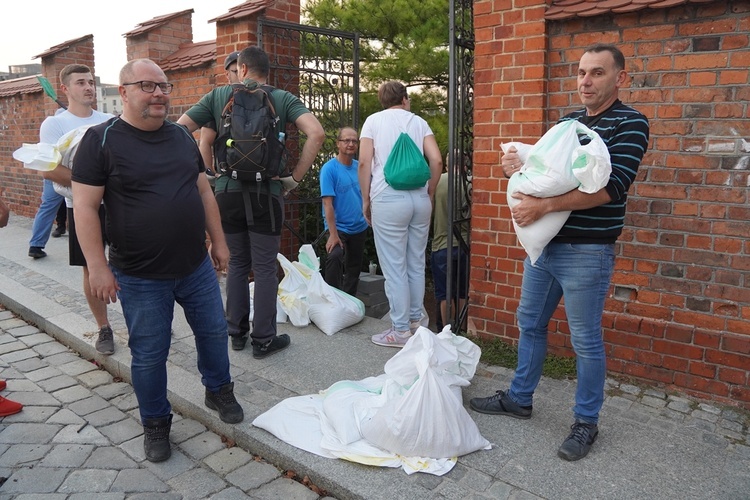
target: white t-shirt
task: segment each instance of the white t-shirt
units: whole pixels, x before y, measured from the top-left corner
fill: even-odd
[[[48,144],[56,144],[61,137],[72,130],[85,125],[89,126],[98,124],[106,121],[115,116],[108,113],[103,113],[93,109],[90,117],[82,118],[75,115],[68,110],[66,110],[58,114],[46,118],[43,122],[40,128],[40,142]],[[66,196],[65,200],[67,208],[72,208],[73,204],[72,199]],[[69,168],[71,168],[67,165],[63,165]]]
[[[419,149],[423,153],[424,138],[434,134],[425,120],[409,111],[399,108],[390,108],[369,116],[363,125],[360,137],[372,139],[374,148],[374,154],[371,167],[371,176],[370,199],[372,200],[386,188],[387,184],[384,177],[383,169],[388,157],[400,134],[404,132],[410,136]],[[428,185],[421,189],[426,190]]]

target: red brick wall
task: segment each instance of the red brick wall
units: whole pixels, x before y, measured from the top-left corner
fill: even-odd
[[[29,94],[17,94],[0,100],[0,129],[0,186],[5,189],[4,198],[13,213],[30,217],[34,216],[41,200],[42,184],[43,179],[37,171],[24,168],[22,163],[12,158],[12,153],[24,143],[35,144],[39,142],[39,128],[45,117],[53,115],[60,106],[42,92]],[[71,63],[85,64],[94,70],[94,49],[93,36],[80,38],[63,50],[42,58],[42,73],[49,81],[61,102],[66,103],[66,97],[60,88],[59,74],[63,67]]]
[[[651,122],[651,144],[629,196],[626,228],[617,245],[616,270],[603,322],[610,371],[655,381],[698,395],[750,407],[750,209],[748,203],[750,156],[750,85],[750,1],[722,1],[664,9],[647,9],[633,13],[544,22],[544,0],[475,2],[476,51],[475,150],[471,314],[478,333],[516,341],[515,311],[520,295],[523,251],[516,243],[506,202],[507,183],[500,169],[500,143],[514,139],[532,143],[563,114],[578,108],[575,80],[577,62],[584,47],[596,42],[615,43],[625,53],[631,82],[619,97],[645,114]],[[559,308],[550,325],[550,344],[555,354],[573,355],[563,308]]]
[[[151,29],[140,35],[126,37],[126,44],[127,60],[147,58],[157,62],[172,54],[184,43],[189,43],[193,41],[192,32],[192,15],[189,11],[181,16],[171,19],[165,24],[155,29]]]
[[[50,100],[42,92],[34,94],[22,94],[0,99],[0,127],[2,134],[0,141],[0,189],[5,189],[3,197],[13,213],[30,217],[34,216],[39,205],[42,188],[42,178],[36,171],[23,168],[23,164],[13,159],[12,153],[24,143],[34,144],[39,142],[39,127],[46,115],[45,110],[45,100]]]

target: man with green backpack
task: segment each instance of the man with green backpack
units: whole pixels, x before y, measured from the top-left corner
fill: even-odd
[[[215,192],[220,211],[222,225],[230,252],[227,280],[226,315],[233,350],[242,350],[250,336],[255,358],[263,358],[290,346],[289,335],[277,335],[276,320],[276,301],[278,285],[277,263],[284,212],[283,191],[294,189],[310,168],[325,138],[325,132],[317,119],[296,96],[286,91],[266,86],[270,65],[268,56],[260,47],[252,46],[241,51],[237,63],[240,84],[213,89],[178,119],[178,123],[186,126],[192,132],[212,120],[217,123],[217,138],[213,146],[222,176],[216,179]],[[283,138],[288,123],[292,123],[307,137],[297,164],[290,168],[283,164]],[[252,330],[249,321],[249,291],[247,279],[252,271],[255,278],[254,315]],[[253,129],[261,136],[257,142],[237,135],[237,128]],[[279,176],[282,171],[290,175]]]

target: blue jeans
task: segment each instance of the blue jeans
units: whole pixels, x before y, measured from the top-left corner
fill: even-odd
[[[604,306],[614,266],[614,244],[578,244],[550,243],[544,250],[536,265],[532,266],[529,259],[525,260],[520,303],[517,312],[517,319],[520,332],[518,351],[518,365],[508,394],[512,400],[523,406],[531,406],[533,394],[542,374],[542,367],[547,351],[547,329],[549,321],[563,296],[572,345],[576,354],[577,386],[573,411],[576,419],[588,423],[596,424],[604,398],[604,385],[606,373],[605,351],[601,324]]]
[[[55,220],[59,208],[64,199],[64,197],[55,192],[52,181],[45,179],[43,182],[43,188],[40,205],[34,219],[32,229],[32,236],[28,246],[44,248],[49,239],[52,226]]]
[[[389,186],[371,201],[371,219],[378,259],[385,278],[385,291],[389,302],[392,325],[396,330],[403,331],[409,330],[409,321],[422,319],[424,308],[425,274],[425,255],[431,217],[432,205],[426,189],[407,191],[395,190]]]
[[[129,345],[132,357],[131,368],[132,382],[139,405],[141,419],[165,418],[171,413],[171,406],[167,398],[167,370],[166,365],[171,343],[171,329],[175,302],[181,305],[194,335],[197,353],[197,365],[202,377],[202,383],[209,391],[218,392],[221,387],[231,382],[228,357],[227,328],[218,281],[210,259],[207,255],[197,269],[184,278],[159,280],[140,278],[127,275],[114,268],[112,270],[120,287],[118,294],[129,333]]]

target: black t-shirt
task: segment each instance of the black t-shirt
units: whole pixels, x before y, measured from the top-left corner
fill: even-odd
[[[205,212],[197,187],[198,175],[205,170],[197,145],[185,128],[172,122],[165,122],[160,129],[150,132],[135,128],[118,117],[89,128],[82,139],[75,157],[72,180],[79,183],[95,186],[105,186],[104,201],[106,212],[106,233],[110,244],[109,259],[111,265],[128,275],[151,279],[167,279],[183,277],[194,271],[205,257]]]

